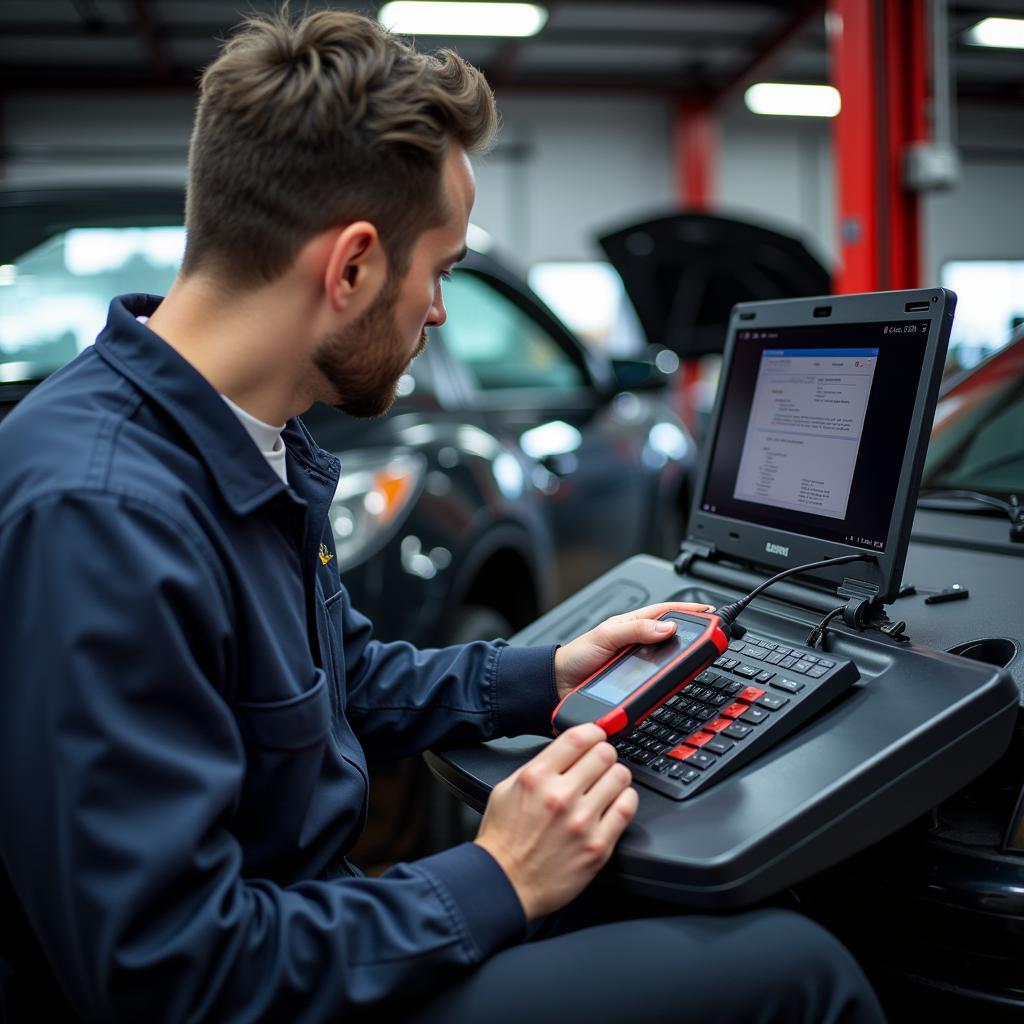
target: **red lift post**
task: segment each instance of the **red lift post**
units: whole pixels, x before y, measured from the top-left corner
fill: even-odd
[[[712,207],[718,157],[719,139],[718,116],[711,100],[683,98],[677,102],[674,125],[674,160],[677,198],[681,208],[693,212],[706,212]],[[683,358],[676,379],[676,410],[692,434],[696,432],[696,412],[692,398],[694,391],[700,380],[700,367],[696,358]]]
[[[840,264],[833,278],[835,292],[846,293],[916,287],[921,286],[920,195],[905,185],[905,159],[910,146],[928,141],[926,106],[928,95],[928,41],[925,0],[829,0],[832,78],[841,95],[842,108],[834,123],[834,149],[838,188]]]
[[[682,99],[677,102],[674,129],[674,161],[676,172],[676,194],[680,206],[689,211],[707,211],[712,207],[719,146],[719,130],[717,113],[712,101],[700,99]]]

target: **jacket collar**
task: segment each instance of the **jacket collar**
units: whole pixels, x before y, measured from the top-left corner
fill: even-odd
[[[131,294],[117,297],[110,303],[107,324],[96,340],[96,349],[104,360],[130,381],[173,420],[194,445],[198,456],[206,463],[224,499],[236,514],[245,515],[281,493],[289,491],[257,449],[239,421],[209,382],[157,334],[136,320],[136,316],[151,316],[162,300],[157,295]],[[290,455],[290,469],[295,466],[306,479],[296,488],[306,501],[328,490],[332,498],[340,467],[338,459],[319,448],[297,417],[288,421],[282,437]]]

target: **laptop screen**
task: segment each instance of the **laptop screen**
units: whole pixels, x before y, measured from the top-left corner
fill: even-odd
[[[956,297],[941,288],[741,304],[733,309],[719,389],[688,528],[688,541],[713,547],[719,556],[757,565],[783,568],[841,555],[870,552],[873,559],[812,573],[820,582],[862,586],[866,592],[889,598],[898,590]]]
[[[738,331],[730,371],[726,382],[721,417],[701,509],[872,550],[884,551],[905,449],[892,439],[907,437],[930,324],[927,319],[905,322],[810,326]]]

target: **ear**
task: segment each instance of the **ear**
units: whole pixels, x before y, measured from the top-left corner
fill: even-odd
[[[334,312],[344,312],[355,306],[368,305],[383,284],[387,271],[387,260],[376,227],[368,221],[356,221],[339,230],[330,246],[325,272],[324,285],[327,298]]]

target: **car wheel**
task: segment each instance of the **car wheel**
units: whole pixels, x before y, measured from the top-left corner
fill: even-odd
[[[446,631],[447,643],[452,644],[468,643],[477,640],[492,640],[496,638],[506,638],[515,632],[514,627],[503,615],[491,608],[479,605],[464,605],[454,616],[450,626]]]

